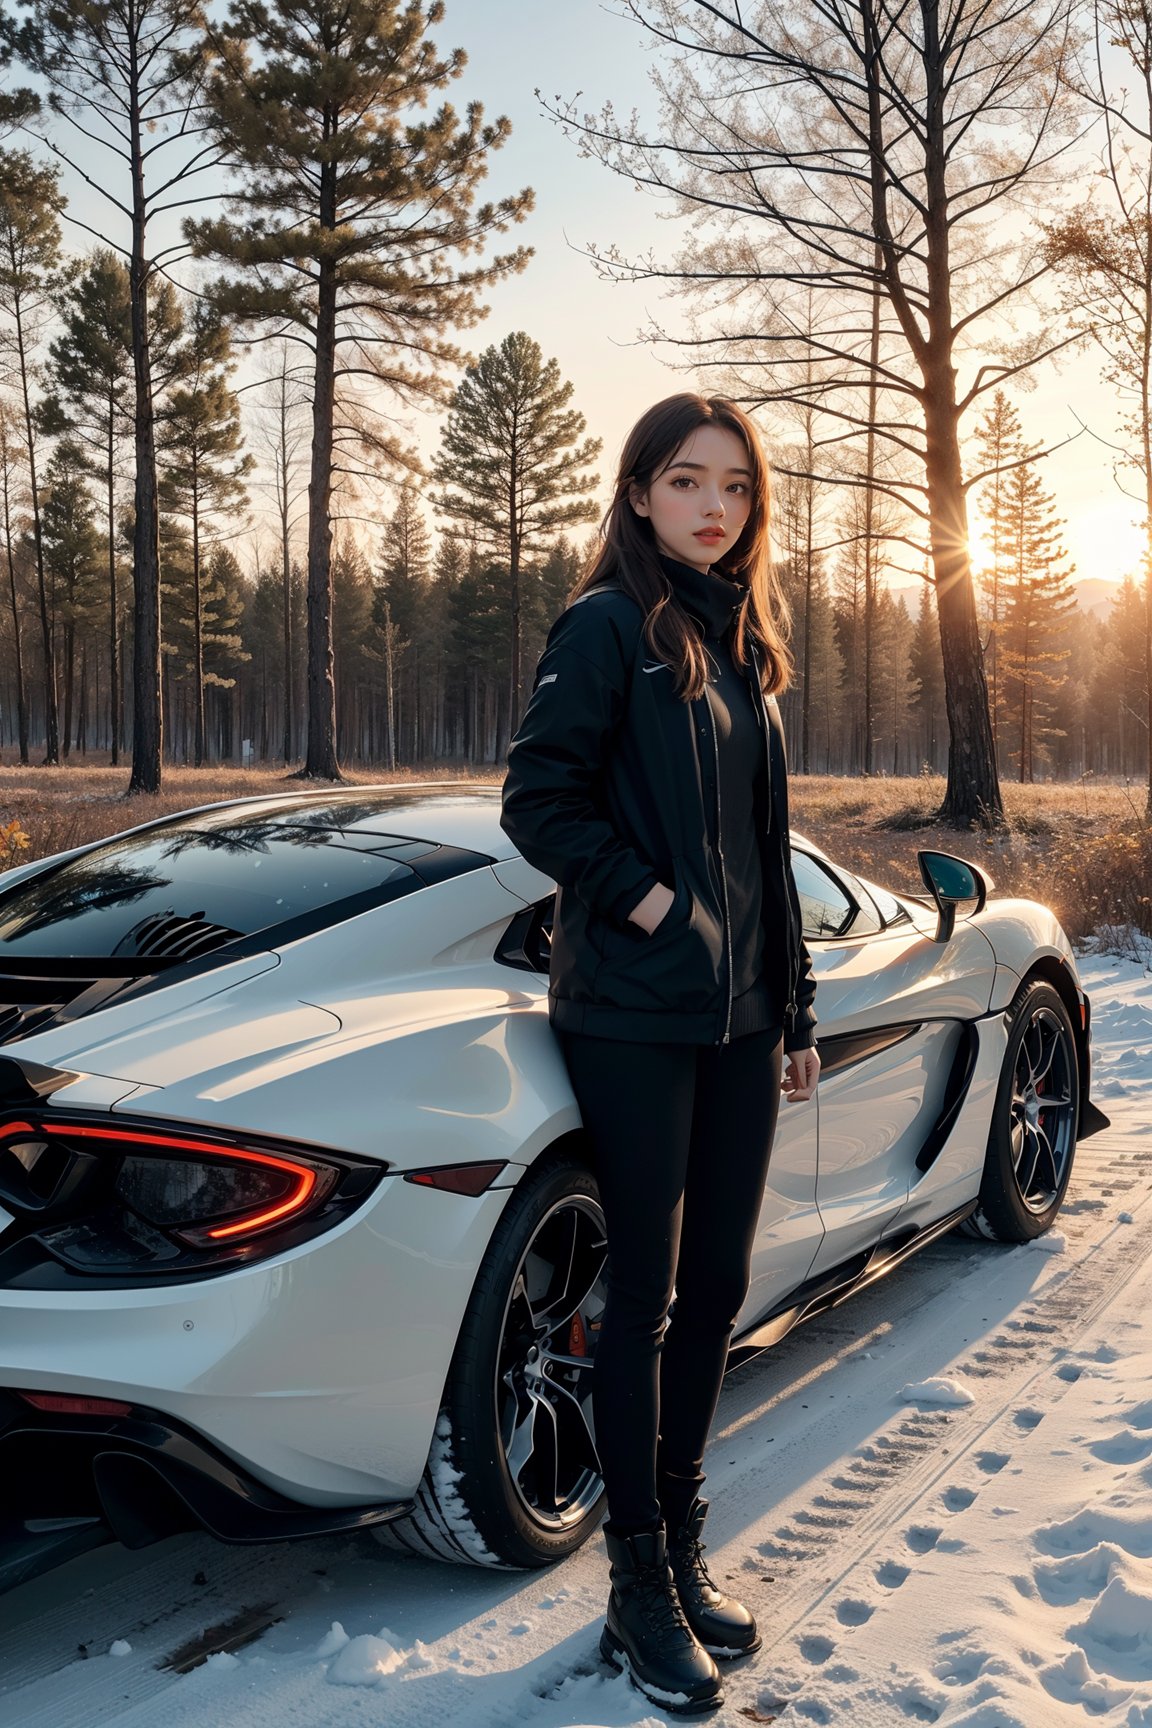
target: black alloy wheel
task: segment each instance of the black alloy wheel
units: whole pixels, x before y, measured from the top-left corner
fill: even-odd
[[[1016,1190],[1025,1208],[1036,1217],[1047,1214],[1063,1191],[1075,1148],[1075,1091],[1076,1059],[1066,1015],[1060,1016],[1049,1005],[1034,1004],[1017,1050],[1009,1112],[1011,1153]]]
[[[456,1343],[428,1461],[411,1516],[380,1528],[381,1542],[429,1557],[498,1567],[537,1568],[568,1557],[595,1531],[604,1503],[592,1412],[592,1359],[604,1305],[605,1229],[595,1178],[578,1157],[558,1152],[529,1172],[509,1195],[478,1272]]]
[[[591,1387],[594,1345],[603,1306],[602,1276],[606,1252],[604,1221],[598,1202],[575,1194],[557,1201],[538,1223],[518,1264],[507,1301],[494,1381],[497,1430],[511,1486],[530,1519],[548,1531],[560,1533],[585,1520],[603,1493],[593,1423]]]
[[[1051,1227],[1063,1200],[1073,1168],[1080,1100],[1076,1038],[1068,1008],[1054,985],[1034,977],[1021,985],[1008,1012],[1008,1035],[993,1112],[978,1207],[967,1226],[970,1233],[1001,1241],[1022,1242],[1036,1238]]]

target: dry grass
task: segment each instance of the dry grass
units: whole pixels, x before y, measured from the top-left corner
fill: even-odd
[[[791,791],[793,826],[847,866],[896,889],[922,890],[915,854],[921,846],[958,853],[980,863],[994,878],[998,893],[1038,899],[1052,906],[1073,940],[1126,925],[1152,935],[1152,829],[1143,817],[1144,788],[1119,782],[1003,786],[1009,826],[1005,834],[959,833],[930,821],[945,789],[941,778],[859,780],[845,778],[792,776]],[[127,769],[102,766],[27,769],[0,764],[0,864],[31,860],[180,809],[224,799],[306,789],[309,784],[272,770],[166,768],[164,791],[156,797],[126,795]],[[348,784],[464,780],[499,786],[504,774],[438,766],[418,773],[348,772]],[[7,857],[4,851],[4,824],[14,822],[28,835],[28,846]]]
[[[915,855],[920,848],[953,852],[981,864],[994,879],[997,894],[1033,898],[1052,906],[1072,940],[1127,926],[1152,935],[1152,828],[1144,817],[1144,787],[1114,782],[1046,783],[1029,786],[1007,783],[1002,788],[1008,826],[1005,833],[959,832],[931,821],[944,793],[944,778],[861,780],[795,776],[790,783],[793,827],[850,868],[898,890],[924,891]]]
[[[187,808],[223,800],[327,788],[330,783],[295,780],[281,770],[241,769],[229,765],[199,769],[166,766],[161,794],[127,796],[128,769],[97,766],[50,768],[0,765],[0,827],[15,819],[28,835],[29,844],[13,862],[30,861]],[[438,767],[419,774],[349,771],[344,776],[348,785],[385,784],[390,782],[471,780],[499,785],[503,774],[476,775]]]

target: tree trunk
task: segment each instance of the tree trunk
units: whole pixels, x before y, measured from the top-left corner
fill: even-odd
[[[290,536],[290,504],[289,485],[290,463],[288,431],[288,361],[285,353],[280,376],[278,446],[276,453],[278,505],[280,524],[282,588],[283,689],[283,742],[282,751],[285,767],[289,766],[295,752],[294,674]]]
[[[384,704],[385,718],[384,759],[385,766],[390,773],[395,771],[397,761],[393,706],[394,698],[393,634],[390,605],[386,597],[384,603],[385,633],[385,700]]]
[[[929,335],[918,339],[924,390],[926,469],[931,542],[949,726],[948,774],[940,817],[956,828],[1005,826],[972,580],[957,407],[951,287],[948,167],[943,124],[947,96],[939,34],[939,7],[922,7],[925,28],[924,65],[927,82],[925,164]]]
[[[517,506],[517,498],[519,487],[519,454],[514,441],[512,452],[511,476],[509,490],[509,543],[511,598],[511,652],[509,716],[510,720],[509,743],[519,724],[520,698],[520,661],[521,615],[520,573],[521,537]],[[497,750],[500,741],[497,735]]]
[[[321,262],[318,288],[313,426],[309,494],[307,619],[307,693],[308,715],[306,760],[296,777],[342,780],[336,749],[336,714],[332,622],[333,600],[331,558],[331,503],[336,319],[336,284],[332,260]],[[323,170],[322,195],[322,227],[335,226],[334,193],[329,184],[335,174],[330,165]]]
[[[32,409],[21,298],[17,295],[14,306],[15,332],[27,447],[34,546],[41,628],[46,751],[44,765],[59,765],[60,759],[56,661],[53,620],[49,612],[43,550],[41,514],[37,487],[35,428]]]
[[[6,554],[13,625],[14,666],[16,681],[17,728],[20,765],[29,765],[28,710],[22,651],[21,615],[17,594],[12,536],[9,470],[5,459],[3,471],[3,511]]]
[[[877,272],[877,284],[874,288],[871,303],[870,362],[868,393],[866,452],[864,601],[864,673],[863,760],[865,776],[874,772],[875,739],[875,694],[874,659],[876,572],[876,524],[877,502],[874,486],[875,474],[875,425],[877,414],[877,370],[879,362],[880,313],[879,273],[883,262],[881,250],[878,244],[874,249],[874,266]]]
[[[145,201],[142,132],[138,95],[140,74],[135,37],[131,46],[129,126],[133,207],[130,267],[129,271],[134,379],[135,515],[133,553],[134,609],[133,673],[133,752],[128,794],[159,792],[162,783],[163,713],[161,690],[161,602],[155,438],[148,323],[148,262],[145,255],[147,209]]]
[[[968,528],[954,392],[954,372],[950,365],[941,365],[935,378],[929,377],[925,409],[931,542],[949,729],[947,783],[940,816],[956,828],[1004,826],[1004,814],[995,758],[968,549]]]
[[[75,621],[70,617],[65,628],[64,657],[64,704],[62,750],[63,757],[66,761],[70,754],[74,705],[75,657]],[[74,595],[70,599],[69,612],[73,611]]]
[[[203,766],[206,754],[205,703],[203,659],[203,613],[200,566],[200,550],[197,465],[194,452],[192,462],[192,566],[193,584],[194,684],[195,719],[194,730],[194,763],[197,768]]]
[[[287,476],[285,471],[281,518],[282,574],[283,607],[282,624],[284,676],[283,683],[283,736],[282,751],[285,767],[289,765],[294,755],[294,741],[295,731],[293,690],[294,676],[292,629],[292,608]]]
[[[81,661],[77,710],[76,747],[82,755],[86,755],[87,743],[87,714],[88,692],[87,661],[87,648],[83,647],[81,653]]]
[[[114,471],[115,442],[114,433],[115,402],[114,394],[110,389],[108,401],[108,436],[107,459],[108,463],[107,502],[109,591],[109,653],[111,730],[110,735],[111,765],[119,765],[120,723],[120,662],[118,589],[115,538],[115,494]]]

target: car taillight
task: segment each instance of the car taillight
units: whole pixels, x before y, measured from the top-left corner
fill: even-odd
[[[32,1118],[0,1124],[0,1202],[55,1259],[79,1272],[107,1276],[185,1275],[276,1250],[336,1223],[374,1188],[386,1166],[381,1162],[252,1137],[252,1144],[224,1132],[211,1138],[162,1125],[118,1123],[36,1112]]]
[[[181,1137],[77,1124],[66,1129],[67,1138],[112,1141],[124,1151],[115,1188],[135,1213],[195,1246],[208,1246],[217,1241],[236,1240],[289,1220],[307,1210],[331,1188],[339,1171],[319,1161],[290,1158]]]
[[[226,1159],[185,1156],[175,1157],[129,1155],[122,1160],[116,1191],[134,1210],[150,1222],[170,1229],[193,1246],[208,1246],[217,1241],[234,1240],[287,1221],[305,1211],[332,1186],[336,1171],[251,1152],[235,1152]]]
[[[64,1394],[47,1394],[22,1391],[16,1394],[33,1407],[48,1413],[59,1414],[121,1416],[130,1414],[133,1406],[123,1401]]]

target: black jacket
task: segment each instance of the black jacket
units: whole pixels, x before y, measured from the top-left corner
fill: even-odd
[[[718,751],[707,693],[687,704],[676,697],[671,669],[648,653],[642,608],[618,587],[601,583],[555,619],[538,665],[532,694],[508,755],[500,824],[527,860],[558,883],[550,960],[549,1017],[556,1028],[636,1041],[728,1042],[732,972],[722,863],[718,856],[719,812],[704,794],[700,753]],[[784,1043],[787,1052],[814,1044],[813,978],[791,866],[783,731],[775,698],[762,698],[758,676],[749,669],[771,774],[771,822],[762,839],[768,901],[788,910],[779,935],[788,990]],[[660,880],[675,890],[674,902],[651,935],[627,916]]]

